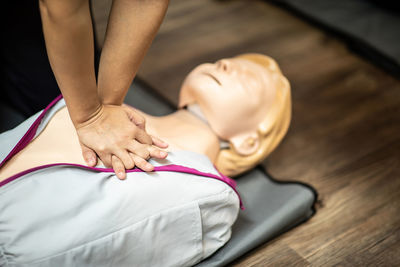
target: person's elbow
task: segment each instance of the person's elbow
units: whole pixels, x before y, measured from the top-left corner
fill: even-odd
[[[73,19],[82,14],[86,14],[86,12],[89,7],[89,0],[39,0],[39,5],[40,11],[42,16],[46,16],[51,20],[55,22],[65,21],[66,20]]]

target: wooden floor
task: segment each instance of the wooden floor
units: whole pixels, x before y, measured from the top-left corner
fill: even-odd
[[[235,266],[278,266],[297,265],[330,266],[334,265],[353,266],[400,266],[400,82],[347,49],[341,41],[296,17],[290,13],[264,1],[173,0],[161,29],[142,65],[139,76],[172,103],[177,104],[179,87],[186,74],[196,65],[247,52],[257,52],[269,55],[276,59],[292,85],[293,119],[287,136],[279,147],[263,164],[277,180],[296,180],[308,183],[315,187],[321,196],[316,215],[307,222],[249,253],[235,262]]]

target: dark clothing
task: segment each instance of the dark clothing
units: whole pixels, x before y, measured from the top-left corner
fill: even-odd
[[[39,0],[21,0],[19,1],[6,1],[2,6],[3,14],[1,17],[2,37],[0,49],[0,105],[7,105],[20,113],[26,118],[44,108],[56,97],[61,93],[54,76],[47,56],[39,9]]]
[[[6,1],[2,9],[4,14],[1,19],[2,31],[3,35],[0,48],[0,80],[1,102],[12,107],[26,117],[31,115],[42,109],[56,97],[60,92],[48,60],[42,28],[39,10],[39,5],[37,0],[24,0],[22,1]]]

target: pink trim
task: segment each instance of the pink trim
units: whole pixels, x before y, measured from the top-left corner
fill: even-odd
[[[163,171],[178,172],[192,174],[211,178],[219,180],[229,185],[235,192],[238,195],[241,209],[244,210],[244,208],[241,197],[236,189],[236,182],[232,179],[222,174],[215,168],[221,176],[219,176],[209,173],[201,172],[195,169],[179,165],[166,165],[164,166],[158,166],[154,167],[154,172]],[[48,110],[52,107],[61,99],[62,99],[62,95],[59,95],[47,106],[33,123],[24,135],[11,151],[0,164],[0,168],[12,157],[26,147],[36,134],[38,128],[42,120],[46,114]],[[22,176],[32,172],[46,168],[57,166],[70,166],[83,168],[94,171],[105,172],[114,172],[114,170],[110,168],[100,168],[85,166],[85,165],[66,163],[55,163],[53,164],[48,164],[39,166],[23,171],[12,176],[0,182],[0,187],[4,186],[4,185],[17,179]],[[136,168],[130,170],[126,170],[127,173],[134,172],[144,172],[143,170]]]
[[[240,207],[243,211],[245,209],[243,205],[242,200],[236,188],[236,182],[232,179],[228,177],[221,174],[221,177],[213,174],[199,171],[195,169],[179,165],[175,165],[171,164],[171,165],[158,166],[154,167],[154,172],[163,172],[161,171],[170,172],[176,172],[192,174],[205,177],[216,179],[221,181],[229,185],[235,192],[238,195],[240,203]],[[94,171],[103,172],[110,172],[114,173],[114,170],[111,168],[105,168],[91,167],[79,164],[65,163],[56,163],[52,164],[48,164],[35,167],[26,170],[16,174],[0,182],[0,188],[13,181],[23,176],[32,172],[51,167],[58,166],[67,166],[78,167]],[[134,172],[144,172],[143,170],[136,168],[130,170],[126,170],[127,173]]]
[[[224,177],[230,180],[234,188],[235,187],[236,189],[237,185],[237,182],[233,179],[229,177],[222,174],[214,164],[214,167],[218,173],[221,177]]]
[[[42,112],[38,117],[33,123],[22,138],[20,140],[14,147],[11,151],[4,159],[0,164],[0,168],[4,165],[6,161],[7,161],[13,156],[23,149],[34,137],[39,126],[43,118],[49,109],[55,105],[61,98],[62,100],[62,96],[61,94],[53,100]]]

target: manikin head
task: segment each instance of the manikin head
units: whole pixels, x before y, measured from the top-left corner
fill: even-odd
[[[179,107],[197,105],[212,129],[222,141],[228,142],[229,146],[221,149],[215,163],[217,168],[225,175],[234,176],[252,168],[268,156],[279,143],[287,131],[290,122],[291,112],[290,86],[287,80],[282,74],[276,62],[269,57],[259,54],[245,54],[232,58],[220,60],[213,64],[202,64],[191,71],[184,81],[180,91]]]

